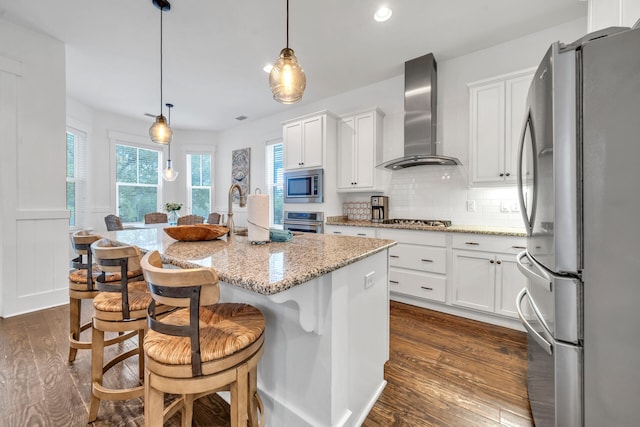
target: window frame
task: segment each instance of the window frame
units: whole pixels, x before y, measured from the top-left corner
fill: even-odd
[[[71,211],[69,214],[69,230],[78,230],[84,228],[87,220],[87,209],[88,205],[87,196],[87,165],[88,133],[84,130],[84,126],[72,120],[66,120],[69,122],[66,127],[65,136],[68,134],[74,135],[74,178],[67,177],[65,172],[65,210],[67,207],[68,201],[66,195],[66,184],[70,182],[74,182],[74,225],[71,224]],[[66,144],[67,140],[65,137],[65,167],[66,167]]]
[[[186,178],[184,182],[184,187],[187,195],[186,200],[186,209],[189,214],[192,214],[191,175],[191,168],[190,155],[209,155],[211,160],[210,175],[210,212],[208,213],[216,212],[216,187],[215,176],[216,146],[206,145],[187,145],[182,147],[181,154],[184,161],[185,173]],[[208,214],[205,218],[205,222],[207,220]]]
[[[282,138],[276,138],[276,139],[265,141],[265,182],[268,189],[269,199],[269,223],[271,228],[283,228],[283,224],[274,224],[275,200],[275,188],[272,176],[274,172],[274,165],[266,163],[268,159],[274,159],[273,154],[269,154],[267,150],[272,150],[273,153],[274,146],[278,145],[282,146],[283,154],[282,175],[284,174],[284,143]],[[284,183],[282,179],[280,189],[283,192]],[[283,220],[284,218],[284,203],[283,201],[282,206]]]
[[[158,182],[157,187],[158,191],[156,201],[156,211],[162,211],[164,190],[164,181],[162,177],[163,166],[165,162],[167,147],[152,143],[149,138],[120,132],[110,131],[108,132],[110,143],[110,173],[111,191],[110,204],[113,208],[112,212],[119,216],[118,195],[117,168],[117,163],[116,146],[119,145],[134,147],[138,149],[151,150],[159,152],[158,161]],[[140,186],[153,187],[153,185],[145,184],[134,184]]]
[[[208,152],[189,152],[185,155],[187,180],[186,181],[187,191],[187,210],[190,214],[194,214],[193,209],[193,189],[209,189],[209,211],[204,216],[206,221],[209,213],[213,212],[213,155]],[[193,185],[192,179],[191,160],[191,156],[203,156],[208,156],[210,159],[210,185],[207,186],[203,185]],[[201,157],[200,162],[201,169],[200,176],[201,183],[203,178],[202,169],[202,157]]]

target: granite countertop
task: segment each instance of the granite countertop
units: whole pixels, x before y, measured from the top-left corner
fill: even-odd
[[[156,228],[107,232],[103,235],[116,243],[136,245],[144,252],[157,250],[162,254],[163,262],[183,268],[212,267],[216,270],[221,281],[267,295],[278,293],[333,271],[384,250],[396,244],[393,240],[338,236],[308,233],[297,235],[289,242],[273,242],[261,245],[250,244],[247,237],[235,235],[230,242],[225,239],[197,242],[179,242],[170,237],[160,228]]]
[[[438,227],[422,225],[404,224],[389,224],[375,223],[368,220],[348,220],[341,216],[326,217],[326,225],[352,226],[381,228],[414,230],[443,232],[466,233],[490,235],[494,235],[526,237],[525,229],[513,227],[481,226],[465,225],[453,225],[449,227]]]

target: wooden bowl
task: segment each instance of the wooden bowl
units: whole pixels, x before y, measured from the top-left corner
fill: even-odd
[[[213,240],[228,233],[228,228],[220,225],[202,224],[197,224],[195,225],[185,225],[169,227],[164,228],[164,232],[175,240],[184,241],[202,241]]]

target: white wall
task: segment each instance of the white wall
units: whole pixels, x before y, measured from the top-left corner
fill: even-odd
[[[0,252],[0,316],[8,316],[40,308],[68,302],[67,277],[68,217],[65,194],[65,56],[64,45],[58,41],[0,19],[0,128],[2,143],[0,197],[1,220],[0,237],[2,248]]]

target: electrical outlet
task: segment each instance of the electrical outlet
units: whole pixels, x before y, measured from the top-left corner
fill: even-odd
[[[512,203],[511,211],[514,212],[520,212],[520,205],[518,201]]]
[[[467,203],[467,211],[470,212],[474,212],[476,211],[476,207],[475,200],[467,200],[466,205]]]
[[[501,212],[510,212],[510,202],[505,200],[504,199],[501,203]]]
[[[375,271],[372,271],[364,276],[365,281],[364,282],[364,288],[366,289],[372,287],[374,284],[374,277]]]

